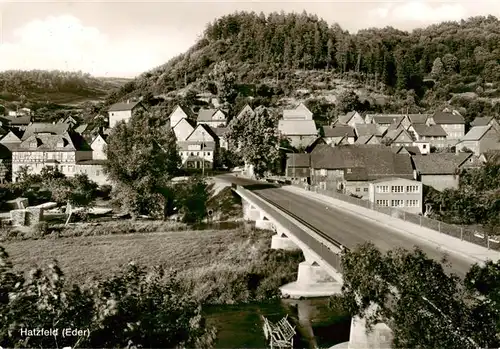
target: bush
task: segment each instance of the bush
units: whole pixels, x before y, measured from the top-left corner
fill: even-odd
[[[55,261],[46,270],[34,269],[26,279],[19,273],[14,272],[6,251],[0,245],[0,303],[0,346],[9,347],[128,347],[132,346],[153,347],[191,347],[202,348],[211,346],[215,338],[215,331],[205,325],[200,305],[184,292],[176,281],[175,275],[170,275],[160,268],[156,268],[150,271],[131,263],[124,273],[86,288],[81,288],[75,285],[69,287],[65,281],[64,275]],[[55,327],[61,331],[66,328],[85,329],[90,332],[83,336],[62,336],[60,331],[59,336],[21,336],[21,329],[50,328]]]
[[[38,223],[31,229],[33,229],[34,237],[42,237],[45,235],[49,233],[49,224],[47,223],[48,222],[42,221]]]

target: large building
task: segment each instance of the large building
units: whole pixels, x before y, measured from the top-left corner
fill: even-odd
[[[291,146],[298,148],[305,148],[317,139],[318,135],[318,132],[314,121],[312,113],[305,105],[301,104],[294,109],[283,110],[283,118],[279,120],[278,129],[280,135],[289,139]]]
[[[375,204],[376,206],[397,208],[408,212],[418,214],[422,213],[423,207],[423,187],[422,183],[414,180],[394,177],[375,180],[369,183],[368,196],[369,201]]]

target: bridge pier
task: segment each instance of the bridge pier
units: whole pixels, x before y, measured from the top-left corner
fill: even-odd
[[[327,271],[323,269],[309,252],[302,249],[305,259],[305,261],[299,264],[297,279],[296,281],[285,285],[280,288],[281,292],[284,297],[288,297],[296,299],[304,298],[325,297],[340,293],[342,285],[331,276]]]
[[[280,249],[292,251],[296,250],[300,250],[300,248],[287,236],[285,231],[279,227],[276,227],[276,230],[277,234],[272,236],[271,245],[271,249]]]
[[[370,332],[367,331],[365,318],[353,317],[351,321],[351,327],[348,349],[389,349],[392,345],[393,334],[391,329],[384,323],[379,323],[373,326]],[[368,316],[375,311],[375,307],[373,304],[367,311]]]

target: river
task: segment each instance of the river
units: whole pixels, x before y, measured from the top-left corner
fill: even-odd
[[[204,312],[208,323],[218,328],[216,348],[266,348],[267,344],[264,335],[261,316],[266,316],[270,321],[277,322],[287,314],[292,325],[296,326],[297,332],[294,342],[294,348],[328,348],[336,344],[349,341],[350,319],[334,313],[328,307],[328,298],[315,298],[313,299],[299,300],[281,299],[265,302],[244,304],[211,306],[205,307]]]

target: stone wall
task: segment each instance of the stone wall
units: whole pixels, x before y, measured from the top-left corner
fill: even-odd
[[[34,226],[43,220],[43,208],[33,206],[23,209],[10,210],[12,225],[15,226]]]

